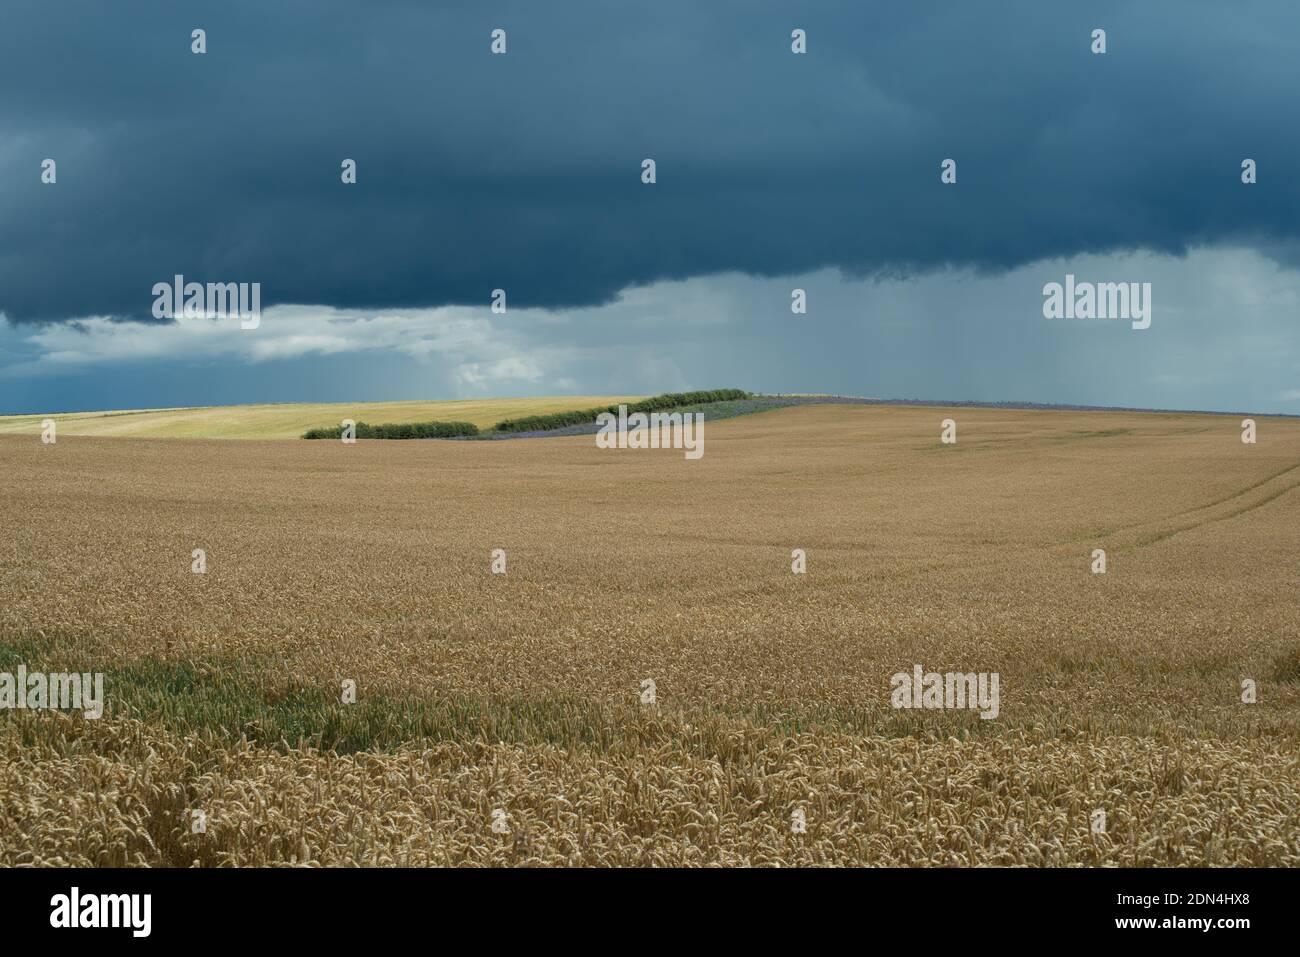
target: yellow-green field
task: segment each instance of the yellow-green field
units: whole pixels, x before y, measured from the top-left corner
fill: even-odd
[[[98,720],[50,710],[0,712],[0,864],[813,865],[1300,865],[1300,421],[1258,417],[1259,443],[1242,444],[1238,416],[809,405],[708,423],[704,457],[688,462],[680,450],[598,449],[590,436],[491,442],[239,442],[1,436],[0,670],[105,672],[106,715]],[[971,709],[895,709],[891,678],[915,667],[1000,675],[999,713],[988,721]],[[940,444],[940,421],[957,420],[958,444]],[[792,549],[806,550],[807,574],[792,573]],[[1107,550],[1107,573],[1090,572],[1095,548]],[[492,549],[507,552],[505,574],[492,574]],[[193,549],[206,550],[206,572],[193,573]],[[356,702],[342,701],[343,682],[356,681]]]
[[[521,398],[353,403],[277,404],[34,415],[0,416],[0,434],[39,435],[43,418],[54,418],[58,435],[150,438],[223,439],[296,439],[312,427],[336,427],[345,418],[375,424],[435,421],[464,421],[485,429],[503,419],[597,407],[623,402],[635,402],[644,396],[559,396]]]

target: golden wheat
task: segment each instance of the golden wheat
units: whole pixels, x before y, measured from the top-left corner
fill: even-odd
[[[11,864],[817,865],[1300,865],[1300,565],[1300,423],[1261,418],[1259,445],[1242,445],[1237,420],[1222,416],[807,406],[709,424],[706,456],[690,463],[677,451],[598,451],[589,437],[501,442],[239,442],[0,437],[7,491],[0,504],[0,639],[30,668],[105,671],[109,714],[99,722],[52,712],[12,712],[0,720],[0,862]],[[889,676],[919,663],[929,670],[1000,673],[1000,715],[891,709]],[[346,679],[357,681],[358,704],[338,716],[311,696],[335,702]],[[943,417],[958,419],[958,445],[939,445]],[[417,703],[433,709],[414,734],[402,723]],[[1108,574],[1089,574],[1091,549],[1107,549]],[[807,550],[808,574],[790,574],[793,548]],[[363,728],[323,728],[370,708]],[[508,553],[507,574],[489,573],[493,548]],[[656,682],[656,707],[638,701],[644,678]],[[208,573],[191,573],[192,549],[206,549]],[[1257,682],[1258,703],[1241,702],[1241,679]],[[207,831],[191,834],[188,814],[204,810]],[[1089,828],[1095,810],[1107,812],[1104,833]],[[164,707],[178,674],[190,683]]]

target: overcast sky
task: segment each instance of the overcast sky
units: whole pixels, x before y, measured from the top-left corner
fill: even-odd
[[[0,63],[0,412],[23,412],[278,401],[330,401],[569,393],[629,393],[732,386],[905,398],[1005,400],[1300,413],[1300,4],[1163,0],[1069,4],[1027,0],[889,4],[700,0],[520,2],[5,2]],[[179,274],[197,282],[260,282],[263,317],[257,330],[224,319],[154,320],[152,287]],[[1123,321],[1044,318],[1044,284],[1083,281],[1151,283],[1151,328]],[[807,290],[807,314],[791,313],[791,289]],[[491,54],[492,29],[506,29],[507,53]],[[792,29],[807,31],[807,54],[791,53]],[[357,160],[357,183],[340,182],[343,159]],[[941,183],[940,163],[957,160],[956,184]],[[506,290],[506,315],[488,309],[495,288]],[[1245,158],[1257,161],[1258,183],[1241,183]],[[193,29],[205,29],[207,53],[191,53]],[[42,183],[42,160],[56,160],[57,182]],[[644,158],[656,160],[657,183],[642,183]],[[1092,53],[1094,28],[1106,29],[1106,53]]]

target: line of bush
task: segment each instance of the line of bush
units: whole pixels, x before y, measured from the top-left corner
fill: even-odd
[[[356,422],[355,437],[361,439],[411,439],[442,438],[479,435],[479,428],[473,424],[466,422],[432,422],[370,425],[362,422]],[[343,431],[341,426],[330,428],[313,428],[304,433],[303,439],[341,439]]]
[[[361,422],[356,423],[355,437],[361,439],[422,439],[481,435],[479,427],[467,422],[434,422],[371,425]],[[605,407],[540,415],[500,421],[493,429],[499,432],[543,431],[592,422],[603,412],[618,413],[618,404]],[[752,398],[750,392],[739,389],[720,389],[658,395],[635,403],[628,403],[628,412],[652,412],[708,403]],[[339,427],[313,428],[304,433],[304,439],[341,439],[343,430]]]
[[[578,411],[562,412],[503,420],[494,426],[495,431],[506,432],[541,431],[592,422],[602,412],[618,413],[619,405]],[[750,398],[750,392],[738,389],[720,389],[678,393],[661,394],[639,402],[627,404],[628,412],[651,412],[698,404]]]

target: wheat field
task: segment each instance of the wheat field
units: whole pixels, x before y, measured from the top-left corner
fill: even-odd
[[[706,455],[688,462],[680,450],[598,450],[589,436],[497,442],[284,442],[75,437],[0,436],[6,495],[0,498],[0,669],[104,671],[107,711],[100,721],[56,711],[0,711],[0,863],[118,865],[1300,865],[1300,421],[1258,417],[1258,444],[1242,444],[1239,416],[857,406],[804,406],[707,424]],[[999,715],[891,707],[891,676],[914,668],[999,674]],[[941,419],[956,419],[958,443],[940,444]],[[792,549],[806,551],[807,573],[792,573]],[[1107,550],[1106,574],[1089,568],[1096,548]],[[492,550],[505,550],[506,573],[492,573]],[[192,550],[206,551],[206,573],[192,572]],[[340,700],[344,681],[356,682],[355,704]]]

